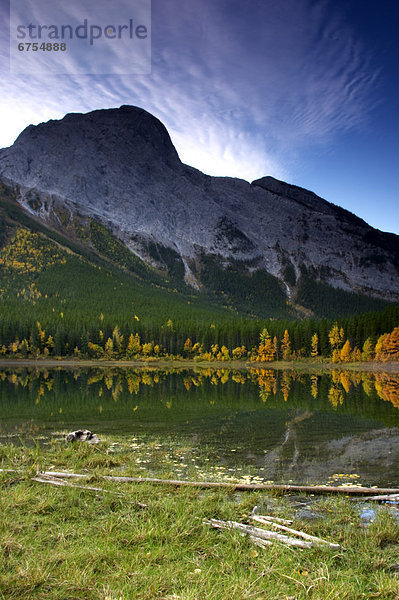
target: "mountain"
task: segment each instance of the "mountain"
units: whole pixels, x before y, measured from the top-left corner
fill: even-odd
[[[10,148],[0,150],[0,178],[3,184],[12,190],[19,205],[36,220],[70,240],[132,270],[130,262],[143,269],[150,269],[154,276],[172,279],[176,288],[186,285],[241,310],[263,316],[286,314],[293,316],[330,316],[337,311],[342,313],[378,307],[399,300],[399,236],[377,231],[351,213],[320,198],[309,191],[266,176],[250,183],[240,179],[209,176],[181,162],[164,124],[141,108],[123,106],[118,109],[99,110],[84,114],[68,114],[63,119],[27,127]]]

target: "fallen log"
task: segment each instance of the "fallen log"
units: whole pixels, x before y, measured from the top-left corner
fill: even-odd
[[[382,495],[373,495],[362,498],[362,500],[373,501],[387,501],[398,502],[399,504],[399,494],[384,494]]]
[[[322,486],[275,484],[252,484],[217,482],[176,480],[138,477],[100,475],[97,477],[107,480],[120,482],[147,483],[177,486],[189,486],[207,489],[216,488],[222,488],[240,491],[279,491],[283,493],[300,492],[314,494],[338,494],[364,496],[378,494],[399,495],[399,488],[370,488],[353,486],[351,487]],[[37,472],[38,475],[48,474],[60,478],[88,478],[93,477],[89,474],[83,474],[63,472],[47,471],[49,472]]]
[[[280,523],[286,525],[292,525],[293,521],[277,517],[265,515],[258,515],[257,510],[258,512],[258,506],[255,506],[252,511],[250,516],[252,517],[252,516],[256,515],[260,517],[265,521],[270,521]]]
[[[330,493],[352,495],[389,494],[399,494],[399,488],[392,489],[388,488],[365,488],[354,486],[350,487],[322,486],[297,485],[279,484],[253,484],[200,481],[191,481],[138,477],[100,475],[103,479],[121,482],[144,483],[148,483],[178,486],[190,486],[204,488],[224,488],[242,491],[273,490],[287,493],[294,492],[299,492],[319,494],[328,494]],[[90,475],[56,472],[52,474],[57,477],[90,477]]]
[[[280,523],[276,523],[272,521],[270,517],[265,518],[261,515],[254,515],[250,518],[256,522],[261,523],[265,525],[274,527],[302,538],[309,541],[313,542],[316,544],[321,545],[325,544],[334,549],[340,549],[341,547],[339,544],[330,542],[321,538],[306,533],[283,525]]]
[[[310,548],[313,546],[312,542],[299,540],[274,532],[232,521],[222,521],[214,519],[204,520],[203,523],[218,529],[236,529],[241,532],[248,534],[252,538],[260,538],[261,540],[276,541],[281,542],[287,545],[303,548]]]
[[[124,494],[119,494],[121,493],[105,490],[103,488],[88,486],[73,484],[73,483],[55,479],[48,478],[47,476],[42,478],[37,476],[30,479],[40,483],[45,483],[57,486],[66,487],[76,488],[81,489],[98,492],[105,493],[110,493],[119,496],[124,496]]]
[[[103,494],[106,493],[118,496],[119,497],[126,498],[126,495],[121,493],[110,490],[106,490],[102,488],[97,487],[74,484],[68,481],[68,482],[59,479],[53,478],[47,476],[41,477],[37,476],[30,479],[33,481],[58,486],[76,488]],[[142,508],[148,508],[148,505],[137,501],[127,501]]]
[[[84,474],[65,472],[47,471],[43,471],[45,472],[38,472],[38,475],[42,475],[47,476],[59,478],[83,478],[87,479],[91,477],[91,475],[89,474]]]
[[[264,548],[268,546],[272,546],[273,544],[273,542],[269,540],[265,540],[258,537],[252,536],[250,535],[249,537],[252,542],[256,545],[260,546],[260,547]]]

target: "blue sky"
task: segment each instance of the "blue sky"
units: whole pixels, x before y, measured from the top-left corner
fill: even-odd
[[[88,72],[96,73],[101,52],[82,52],[80,56],[65,56],[65,73],[57,75],[33,70],[30,75],[13,74],[9,67],[9,28],[7,24],[8,3],[2,0],[0,107],[0,148],[10,145],[21,130],[29,124],[62,117],[68,112],[80,112],[128,104],[141,106],[161,119],[167,127],[182,160],[212,175],[229,175],[251,180],[268,174],[312,190],[321,196],[354,212],[379,229],[399,233],[399,74],[399,8],[394,0],[315,0],[152,0],[152,70],[150,75],[119,75],[121,64],[129,65],[126,49],[115,47],[115,73],[79,75],[79,66],[86,62]],[[134,0],[116,0],[112,3],[115,20],[134,11]],[[96,14],[96,7],[110,0],[80,0],[81,18]],[[11,0],[24,6],[36,0]]]

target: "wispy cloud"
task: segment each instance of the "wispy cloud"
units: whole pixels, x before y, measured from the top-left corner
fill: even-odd
[[[309,144],[325,143],[338,132],[362,126],[374,103],[373,88],[378,75],[372,67],[368,52],[363,48],[332,3],[326,0],[315,3],[310,0],[254,0],[244,3],[233,0],[204,0],[195,3],[178,0],[153,0],[153,66],[151,76],[78,76],[2,77],[1,92],[2,146],[11,143],[16,134],[29,123],[59,117],[69,111],[84,111],[127,103],[141,106],[159,117],[168,128],[182,160],[211,174],[240,176],[249,179],[268,174],[283,177],[289,173],[291,161],[299,150]],[[124,14],[130,2],[119,0],[116,11]],[[66,72],[75,73],[72,59]]]

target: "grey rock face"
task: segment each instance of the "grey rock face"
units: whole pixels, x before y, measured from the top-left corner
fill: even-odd
[[[284,281],[287,265],[291,265],[297,279],[305,267],[316,278],[336,287],[393,300],[399,299],[399,237],[392,234],[383,234],[342,208],[333,205],[304,189],[267,177],[249,183],[240,179],[208,176],[182,163],[163,124],[143,109],[125,106],[118,109],[100,110],[85,114],[70,114],[62,119],[26,128],[11,147],[0,151],[0,177],[18,190],[19,200],[27,210],[61,229],[65,225],[59,219],[60,206],[70,219],[93,217],[104,223],[137,255],[151,262],[144,249],[149,240],[173,249],[182,257],[186,270],[186,280],[194,286],[198,284],[189,266],[202,252],[220,255],[225,264],[234,259],[248,262],[249,268],[263,268],[283,281],[289,294],[295,283]]]

